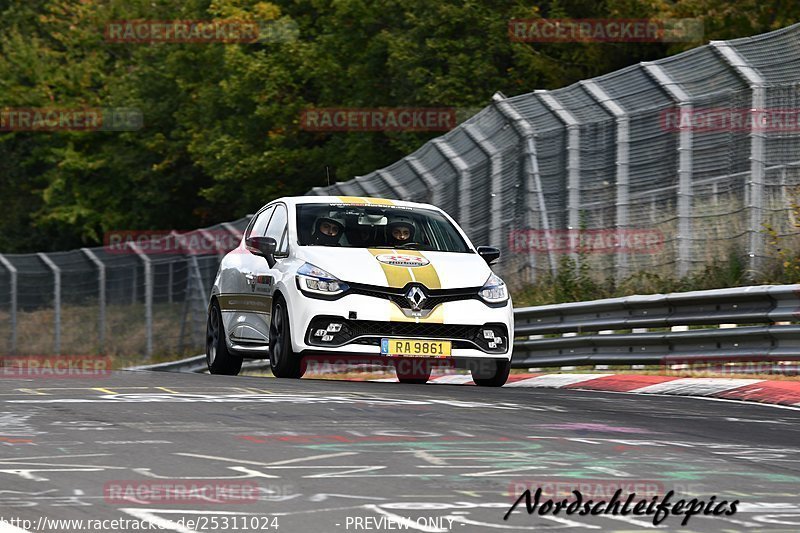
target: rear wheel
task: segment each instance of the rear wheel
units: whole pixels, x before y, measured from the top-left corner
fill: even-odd
[[[506,383],[510,372],[511,364],[510,360],[495,361],[491,360],[479,361],[479,364],[471,369],[472,377],[475,384],[479,386],[500,387]]]
[[[290,335],[290,325],[286,303],[282,298],[278,298],[273,307],[269,333],[269,356],[272,372],[275,377],[296,379],[301,378],[305,370],[302,365],[302,358],[296,355],[292,349]]]
[[[401,358],[393,362],[398,381],[402,383],[413,384],[424,384],[430,379],[431,371],[431,366],[429,362],[424,359],[405,359]]]
[[[207,322],[206,347],[206,357],[208,369],[211,374],[232,375],[238,375],[241,369],[242,363],[242,358],[233,354],[228,350],[225,338],[225,332],[220,308],[218,303],[215,299],[210,306]]]

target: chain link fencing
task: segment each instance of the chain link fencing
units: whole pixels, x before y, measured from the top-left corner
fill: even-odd
[[[512,285],[533,282],[545,274],[554,274],[564,255],[589,263],[595,276],[620,280],[641,271],[679,277],[701,270],[712,261],[739,254],[753,277],[769,265],[768,228],[786,240],[799,233],[791,206],[800,178],[800,24],[759,36],[712,43],[663,60],[640,64],[553,91],[537,91],[510,98],[495,94],[492,104],[444,135],[388,167],[343,183],[313,189],[315,195],[376,195],[433,203],[454,215],[476,244],[499,246],[504,253],[497,267]]]
[[[503,253],[495,268],[513,288],[555,273],[564,257],[589,262],[593,275],[618,281],[639,271],[679,276],[699,271],[711,261],[736,253],[746,258],[751,274],[766,268],[769,262],[767,226],[780,238],[790,240],[799,233],[792,206],[800,180],[800,24],[760,36],[713,43],[663,60],[637,65],[553,91],[537,91],[510,98],[496,93],[491,104],[449,132],[388,167],[346,182],[313,189],[309,194],[383,197],[432,203],[446,210],[459,222],[476,245],[496,245]],[[196,354],[204,348],[206,302],[223,250],[210,254],[110,253],[104,247],[55,253],[0,255],[0,352],[28,354]],[[204,229],[209,232],[243,232],[248,218]]]

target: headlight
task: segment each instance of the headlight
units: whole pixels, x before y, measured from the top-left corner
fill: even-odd
[[[306,263],[297,270],[297,279],[300,290],[316,294],[332,296],[340,294],[349,289],[347,284],[339,280],[326,271],[309,263]]]
[[[505,302],[508,298],[506,286],[502,279],[493,273],[488,279],[484,285],[479,291],[479,295],[485,302],[493,304]]]

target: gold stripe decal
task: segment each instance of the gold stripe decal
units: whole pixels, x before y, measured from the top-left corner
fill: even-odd
[[[382,262],[379,262],[384,273],[389,286],[395,288],[401,288],[413,280],[408,268],[390,265]],[[369,249],[369,252],[376,257],[385,254],[390,251],[383,249]],[[394,250],[392,253],[396,253]]]
[[[339,200],[344,204],[363,205],[374,205],[395,206],[394,202],[391,200],[378,198],[366,197],[338,196]]]
[[[441,283],[437,272],[432,263],[419,267],[412,267],[396,266],[385,263],[379,261],[389,286],[395,288],[401,288],[413,281],[421,283],[430,289],[441,289]],[[430,315],[424,318],[407,317],[393,302],[386,302],[391,306],[390,319],[393,322],[444,323],[444,314],[442,305],[437,306]],[[427,259],[420,251],[412,250],[391,250],[391,253],[398,255],[407,255]],[[370,253],[375,257],[385,254],[390,250],[382,249],[369,249]]]
[[[418,282],[422,283],[426,287],[430,289],[441,289],[441,283],[437,272],[432,262],[428,262],[428,264],[424,266],[411,268],[408,269]],[[422,252],[414,250],[403,250],[399,253],[416,257],[419,257],[429,261],[423,254]]]

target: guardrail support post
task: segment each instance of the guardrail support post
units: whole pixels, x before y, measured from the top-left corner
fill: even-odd
[[[750,167],[749,180],[746,185],[748,192],[747,196],[746,209],[749,214],[748,231],[749,235],[748,244],[748,252],[750,276],[754,278],[761,263],[760,258],[763,254],[764,236],[762,232],[763,198],[766,171],[765,150],[765,134],[755,129],[755,121],[750,119]],[[742,56],[729,43],[722,41],[711,41],[709,45],[749,84],[751,91],[751,110],[758,112],[764,112],[766,105],[766,83],[764,77]]]
[[[678,175],[679,179],[677,195],[678,233],[677,275],[682,278],[690,272],[692,249],[691,250],[693,232],[692,225],[693,199],[693,133],[691,128],[680,128],[678,149],[679,159]],[[671,97],[679,105],[679,124],[684,113],[691,115],[693,108],[690,97],[678,83],[659,65],[652,63],[643,63],[643,68]]]
[[[93,251],[87,248],[82,248],[83,253],[98,267],[98,289],[99,293],[98,300],[99,309],[98,316],[98,341],[100,354],[104,351],[105,342],[106,316],[106,269],[104,264]]]
[[[54,279],[54,339],[54,350],[55,354],[60,355],[61,351],[61,269],[44,253],[37,253],[38,257],[50,268],[53,273]]]
[[[9,305],[10,323],[11,327],[10,336],[10,353],[15,355],[17,348],[17,317],[18,283],[18,272],[16,267],[0,253],[0,262],[9,273],[10,278],[9,291],[10,300]]]

